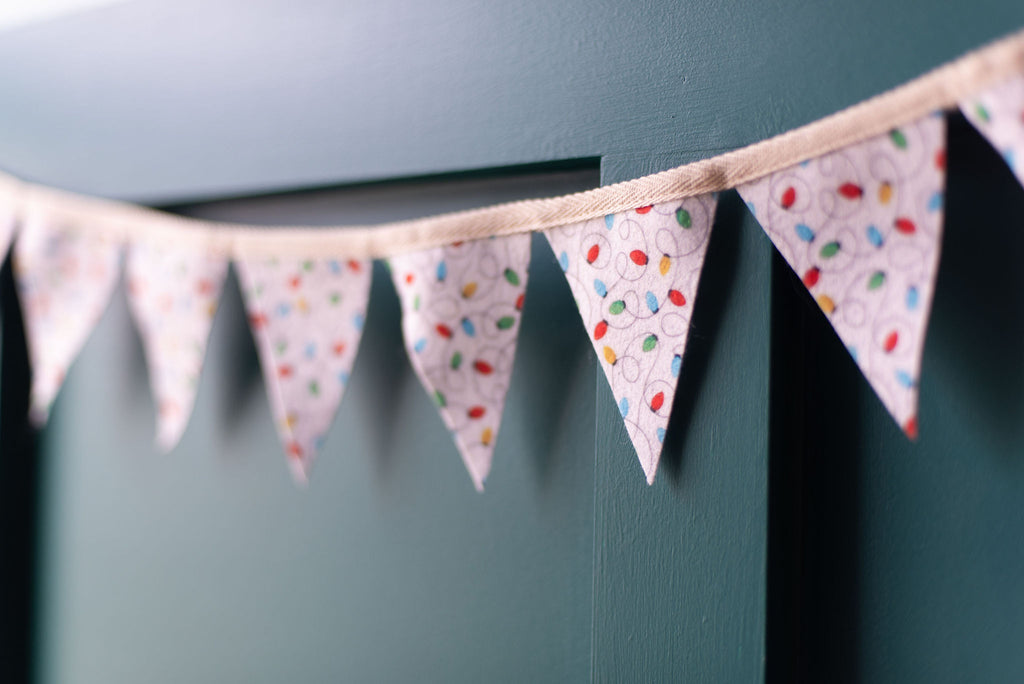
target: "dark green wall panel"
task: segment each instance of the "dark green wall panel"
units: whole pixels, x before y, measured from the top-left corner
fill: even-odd
[[[577,0],[481,3],[470,0],[419,3],[394,0],[342,3],[318,0],[137,0],[6,33],[0,44],[0,82],[5,86],[0,116],[0,167],[61,187],[151,201],[245,193],[574,158],[632,154],[645,161],[654,149],[705,156],[764,138],[828,114],[898,84],[1024,24],[1024,9],[1014,0],[976,0],[970,3],[874,0],[854,2],[704,0],[700,2]]]

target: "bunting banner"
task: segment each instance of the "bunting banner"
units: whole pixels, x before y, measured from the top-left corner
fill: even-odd
[[[206,347],[229,264],[235,265],[276,426],[296,481],[305,482],[337,411],[355,363],[369,303],[373,259],[386,259],[402,308],[402,334],[412,369],[434,403],[476,488],[482,491],[494,460],[507,391],[514,381],[517,340],[527,296],[533,232],[543,233],[561,267],[648,484],[655,479],[680,376],[686,372],[686,346],[720,192],[736,191],[817,304],[886,410],[909,438],[917,437],[921,362],[941,252],[946,168],[946,112],[959,108],[1024,183],[1024,30],[851,108],[773,138],[702,161],[583,193],[519,202],[383,225],[315,228],[260,227],[202,221],[29,184],[0,174],[0,251],[14,240],[13,265],[32,369],[30,412],[36,422],[45,421],[65,374],[100,318],[117,283],[124,251],[129,308],[143,342],[155,405],[157,444],[166,451],[179,442],[192,411]]]

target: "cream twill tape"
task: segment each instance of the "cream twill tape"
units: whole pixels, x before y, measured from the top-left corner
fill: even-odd
[[[372,226],[267,227],[208,221],[179,216],[131,204],[80,195],[29,183],[0,174],[0,203],[7,203],[21,219],[40,211],[49,224],[86,232],[100,240],[166,242],[228,257],[336,255],[354,259],[379,258],[445,245],[457,241],[543,230],[644,206],[728,189],[881,134],[939,110],[954,108],[958,103],[1002,81],[1024,74],[1024,29],[933,70],[909,82],[829,116],[774,137],[724,154],[625,182],[558,197],[512,202],[482,208]]]

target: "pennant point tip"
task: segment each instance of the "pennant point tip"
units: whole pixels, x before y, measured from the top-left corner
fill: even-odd
[[[293,461],[289,464],[293,480],[296,486],[301,489],[306,489],[309,485],[309,481],[308,466],[303,463]]]
[[[646,481],[649,486],[653,484],[656,476],[659,459],[656,455],[648,462],[640,462],[645,475]]]
[[[467,468],[474,486],[474,487],[478,493],[483,493],[485,489],[485,482],[487,477],[487,473],[480,473],[467,461]]]
[[[28,417],[29,421],[34,428],[42,428],[48,422],[49,412],[49,405],[41,405],[37,403],[33,403],[30,407],[28,413]]]
[[[917,417],[915,415],[908,419],[902,426],[902,430],[906,437],[912,442],[917,442],[919,434]]]
[[[157,450],[162,454],[167,454],[172,451],[179,441],[179,436],[171,433],[160,431],[162,432],[158,432],[154,440],[154,444]]]

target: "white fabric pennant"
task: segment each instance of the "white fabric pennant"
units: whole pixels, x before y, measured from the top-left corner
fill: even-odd
[[[919,372],[941,243],[945,165],[945,119],[935,114],[901,128],[736,188],[773,242],[807,287],[892,416],[911,439],[916,437]]]
[[[715,195],[702,196],[645,207],[545,232],[577,302],[580,314],[605,372],[648,483],[653,483],[678,383],[693,308],[717,202]]]
[[[288,457],[289,466],[298,482],[306,483],[309,468],[334,418],[358,350],[370,292],[371,266],[370,261],[292,260],[271,258],[236,261],[251,328],[255,339],[273,414]]]
[[[143,341],[157,413],[156,443],[167,452],[176,445],[185,429],[191,414],[210,331],[227,270],[227,261],[222,258],[213,258],[199,252],[138,242],[130,248],[125,262],[129,306]]]
[[[490,468],[512,370],[527,280],[531,238],[529,233],[505,237],[470,241],[391,258],[392,275],[403,307],[403,336],[415,373],[433,398],[477,489],[481,492]]]
[[[32,384],[30,392],[30,419],[38,425],[45,423],[51,406],[62,384],[67,371],[104,312],[118,279],[121,253],[120,244],[50,224],[43,214],[28,216],[14,247],[14,273],[23,312],[29,358],[32,368]]]
[[[1020,182],[1024,185],[1024,76],[1019,76],[984,92],[974,98],[960,103],[960,109],[977,130],[982,133],[1002,156]]]

